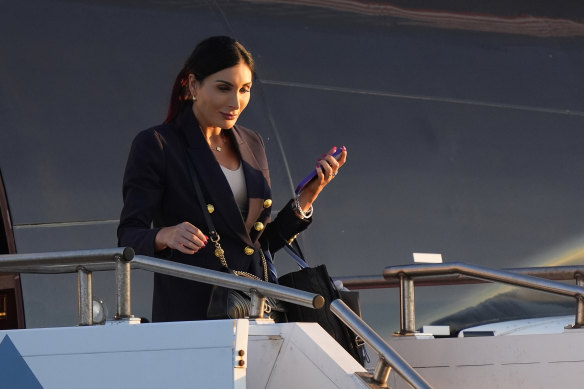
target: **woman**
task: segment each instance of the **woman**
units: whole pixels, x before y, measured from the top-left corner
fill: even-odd
[[[220,259],[214,255],[215,248],[208,236],[209,231],[203,212],[209,212],[230,269],[250,273],[263,279],[265,274],[263,250],[274,253],[311,223],[312,205],[324,187],[331,181],[345,161],[348,154],[344,148],[338,161],[330,155],[334,149],[317,161],[317,177],[307,185],[300,195],[290,201],[271,222],[270,213],[272,204],[269,173],[263,140],[256,132],[234,124],[249,102],[254,72],[254,63],[251,55],[240,43],[229,37],[210,37],[199,43],[176,78],[167,117],[163,124],[141,132],[134,139],[126,167],[123,184],[124,205],[118,229],[119,246],[132,246],[138,254],[158,257],[215,270],[221,269]],[[212,285],[155,274],[152,321],[205,320]],[[193,179],[198,180],[206,205],[198,202]],[[270,281],[275,282],[274,276],[270,274]]]

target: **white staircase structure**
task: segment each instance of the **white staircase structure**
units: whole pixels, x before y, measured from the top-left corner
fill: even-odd
[[[506,389],[550,389],[579,388],[584,385],[584,329],[568,329],[563,333],[508,336],[492,336],[449,338],[419,338],[413,336],[391,338],[389,344],[421,374],[436,389],[491,389],[495,388]],[[387,383],[393,389],[409,389],[410,385],[405,382],[397,374],[391,374]]]
[[[346,389],[371,387],[354,373],[366,371],[316,323],[295,323],[275,324],[270,320],[255,320],[239,319],[210,321],[140,324],[127,324],[0,331],[0,359],[12,368],[3,373],[3,383],[10,383],[11,388],[38,388],[51,389],[76,388],[99,389],[110,386],[130,388],[268,388],[339,388]]]

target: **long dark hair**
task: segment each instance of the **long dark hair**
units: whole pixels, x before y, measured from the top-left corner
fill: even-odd
[[[168,113],[164,123],[168,123],[174,120],[181,111],[188,105],[192,104],[188,87],[188,78],[189,74],[194,74],[196,80],[200,82],[210,75],[222,70],[236,65],[243,61],[248,65],[252,73],[255,74],[255,65],[251,54],[239,41],[227,36],[214,36],[201,41],[195,48],[186,61],[184,66],[177,76],[173,86]]]

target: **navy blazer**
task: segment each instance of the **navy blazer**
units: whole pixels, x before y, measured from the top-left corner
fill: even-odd
[[[289,202],[271,223],[271,194],[269,173],[263,140],[259,134],[240,126],[234,126],[228,133],[241,158],[248,194],[248,210],[245,220],[236,203],[228,182],[201,131],[191,108],[187,107],[174,122],[154,127],[139,133],[133,141],[123,180],[123,192],[124,204],[118,229],[118,245],[133,247],[137,254],[160,257],[182,263],[217,270],[221,268],[219,260],[214,254],[214,247],[211,242],[204,248],[192,255],[184,254],[177,250],[166,249],[161,252],[155,252],[154,245],[155,236],[162,227],[175,225],[187,221],[203,231],[208,237],[209,233],[203,214],[203,207],[198,202],[189,168],[196,169],[206,202],[214,207],[211,217],[217,231],[230,269],[250,272],[262,278],[264,273],[259,250],[268,250],[272,253],[283,247],[286,242],[308,227],[311,221],[299,219],[294,213]],[[205,319],[211,289],[210,285],[159,274],[155,274],[152,321],[196,320]]]

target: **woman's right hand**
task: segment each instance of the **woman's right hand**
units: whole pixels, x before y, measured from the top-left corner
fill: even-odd
[[[160,229],[155,238],[155,251],[161,251],[167,248],[175,249],[186,254],[194,254],[202,248],[205,247],[208,241],[208,237],[199,229],[188,222],[184,222],[177,225],[169,227],[164,227]]]

